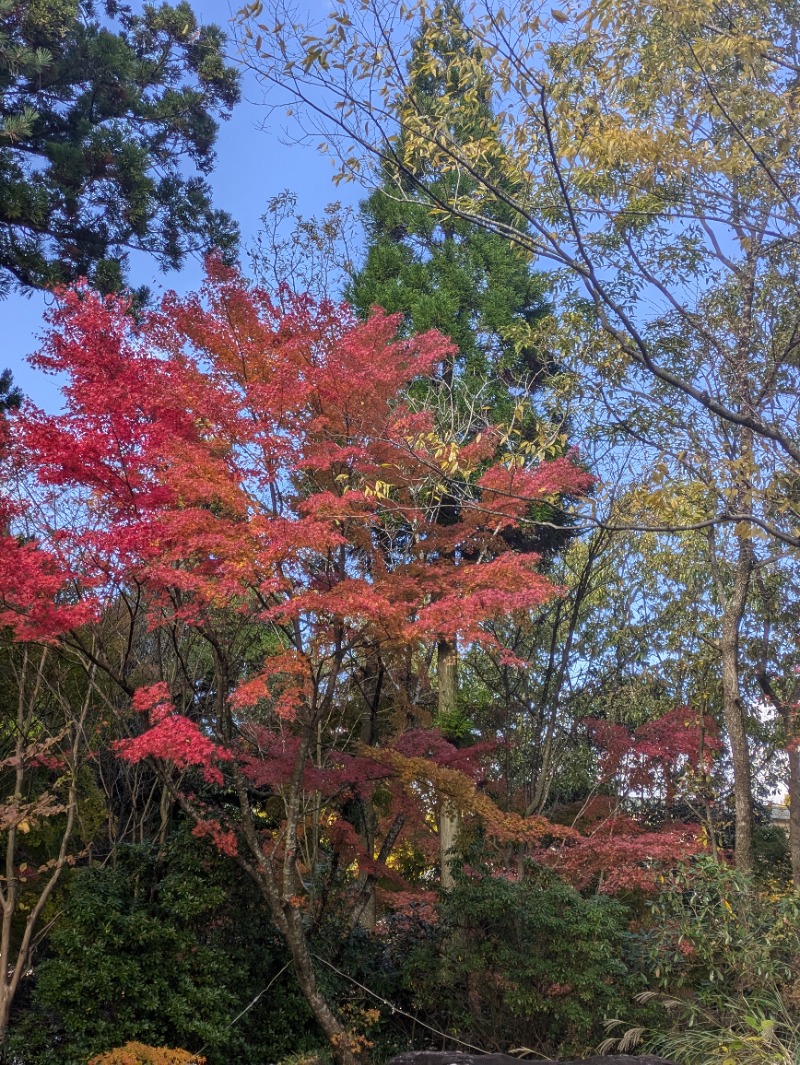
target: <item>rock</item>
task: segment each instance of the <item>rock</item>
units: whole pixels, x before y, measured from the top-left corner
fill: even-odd
[[[675,1065],[665,1059],[649,1055],[632,1056],[624,1055],[592,1056],[584,1059],[557,1062],[553,1059],[522,1058],[503,1054],[483,1054],[459,1052],[411,1051],[394,1057],[387,1065],[523,1065],[590,1065]]]

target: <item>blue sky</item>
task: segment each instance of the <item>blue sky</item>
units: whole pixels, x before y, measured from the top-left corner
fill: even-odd
[[[269,198],[289,188],[298,196],[297,211],[306,216],[317,214],[332,200],[355,204],[365,193],[351,184],[333,185],[331,160],[308,145],[282,143],[288,139],[280,115],[269,116],[263,106],[263,91],[251,76],[244,77],[243,98],[230,120],[221,125],[217,147],[217,164],[209,179],[214,191],[215,205],[231,213],[241,227],[243,262],[247,264],[246,247],[256,233]],[[53,410],[59,403],[57,382],[28,366],[26,359],[37,348],[37,337],[44,329],[43,316],[51,298],[41,292],[28,296],[12,294],[0,303],[4,339],[0,368],[11,368],[15,381],[36,404]],[[200,262],[190,260],[179,273],[159,274],[155,262],[142,255],[134,265],[134,283],[149,285],[155,294],[173,288],[180,292],[191,290],[201,280]],[[203,23],[227,24],[232,9],[225,0],[192,0],[192,6]],[[326,0],[319,0],[321,10]]]

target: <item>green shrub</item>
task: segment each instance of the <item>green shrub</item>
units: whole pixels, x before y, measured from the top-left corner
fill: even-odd
[[[756,886],[733,868],[703,855],[684,865],[666,878],[651,908],[650,931],[644,936],[652,983],[670,993],[691,991],[705,1002],[762,991],[766,986],[784,987],[793,981],[800,969],[800,896],[782,886]]]
[[[462,880],[441,904],[441,923],[437,938],[413,951],[407,975],[415,992],[416,1003],[433,1023],[464,1040],[487,1049],[506,1049],[523,1046],[544,1054],[579,1054],[592,1048],[602,1036],[604,1017],[630,1011],[633,994],[644,986],[625,960],[628,942],[626,911],[621,904],[605,896],[584,897],[551,875],[541,874],[517,881],[491,876]]]
[[[740,875],[734,868],[700,855],[665,878],[658,896],[652,901],[650,924],[642,936],[644,970],[652,987],[661,986],[661,993],[650,992],[646,997],[667,1007],[659,1022],[643,1032],[619,1022],[603,1050],[625,1050],[637,1043],[683,1065],[798,1065],[800,1055],[800,896],[781,883],[770,886]]]
[[[286,959],[257,893],[238,871],[187,834],[177,836],[162,853],[152,845],[121,847],[114,866],[81,868],[68,885],[63,912],[54,926],[45,960],[35,966],[35,982],[29,1007],[16,1015],[12,1024],[12,1049],[23,1065],[85,1065],[89,1057],[133,1040],[150,1045],[181,1046],[204,1054],[210,1065],[258,1065],[319,1041],[306,1007],[288,971],[275,980],[269,992],[232,1028],[229,1024],[282,969]]]

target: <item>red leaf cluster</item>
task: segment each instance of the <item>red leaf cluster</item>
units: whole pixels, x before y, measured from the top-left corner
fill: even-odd
[[[208,783],[223,784],[223,775],[215,762],[233,760],[233,753],[209,739],[193,721],[175,711],[166,685],[162,682],[145,688],[138,689],[133,698],[133,708],[148,715],[150,728],[141,735],[135,738],[115,742],[114,747],[126,760],[135,763],[149,757],[159,758],[181,769],[198,768]]]
[[[622,725],[591,719],[586,722],[593,740],[601,752],[600,762],[601,778],[606,782],[614,781],[616,790],[623,796],[633,793],[651,794],[662,787],[668,805],[674,798],[676,779],[681,773],[699,774],[708,770],[722,747],[717,726],[713,719],[683,705],[633,730]]]
[[[64,413],[49,415],[28,405],[8,457],[50,503],[55,520],[42,521],[33,507],[24,516],[34,538],[24,545],[8,535],[0,544],[1,622],[13,625],[18,638],[55,639],[123,600],[147,630],[204,642],[216,670],[212,695],[184,682],[174,704],[164,683],[138,688],[132,706],[147,718],[146,731],[116,747],[129,762],[153,757],[219,786],[227,765],[263,796],[281,801],[297,787],[311,795],[323,843],[357,858],[361,872],[387,872],[376,855],[378,841],[394,824],[397,841],[430,835],[430,809],[385,760],[357,748],[359,704],[375,670],[384,679],[382,733],[370,741],[428,763],[473,794],[483,751],[461,752],[430,730],[414,730],[410,691],[430,691],[420,650],[438,640],[493,643],[487,622],[538,605],[559,592],[538,570],[536,554],[509,551],[501,533],[525,519],[533,504],[586,490],[592,480],[573,455],[532,466],[500,454],[501,429],[487,424],[459,438],[440,439],[432,414],[409,401],[409,387],[452,353],[452,344],[437,333],[398,339],[399,319],[378,312],[361,324],[344,308],[299,297],[285,310],[216,261],[199,296],[167,296],[159,310],[136,321],[124,299],[100,297],[84,287],[61,293],[37,365],[66,377]],[[344,812],[347,802],[379,795],[377,841],[368,851]],[[230,854],[237,845],[226,819],[202,815],[197,829]],[[263,633],[263,663],[236,658],[236,633]],[[452,497],[450,519],[441,521],[442,499]],[[22,505],[5,522],[21,521]],[[265,842],[277,836],[263,826]]]
[[[537,856],[543,864],[551,865],[577,886],[584,887],[596,881],[600,890],[611,894],[623,890],[653,890],[660,873],[706,846],[700,824],[672,822],[657,830],[647,826],[635,813],[646,814],[649,800],[659,799],[666,804],[667,816],[681,784],[690,788],[695,778],[708,771],[722,745],[714,721],[685,705],[634,729],[600,720],[587,721],[592,740],[600,750],[600,784],[613,792],[608,795],[599,794],[582,806],[573,823],[578,832],[565,838],[561,846],[546,848]]]

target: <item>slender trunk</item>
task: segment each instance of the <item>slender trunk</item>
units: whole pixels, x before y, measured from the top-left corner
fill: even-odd
[[[702,776],[703,783],[700,798],[703,804],[705,814],[706,826],[709,847],[714,861],[718,861],[718,851],[716,833],[716,826],[710,792],[709,782],[706,772],[706,729],[705,722],[707,714],[707,707],[705,701],[699,716],[699,737],[697,769]]]
[[[747,716],[740,689],[739,658],[739,635],[750,595],[755,560],[751,528],[743,522],[735,527],[736,558],[733,568],[733,577],[729,593],[719,595],[723,606],[721,648],[723,681],[723,710],[731,747],[734,781],[736,867],[746,874],[752,873],[754,864],[752,776],[747,733]],[[751,244],[742,278],[741,301],[737,340],[730,364],[733,394],[739,407],[751,417],[755,415],[750,369],[753,338],[753,318],[755,283],[755,260]],[[743,518],[752,516],[754,507],[752,479],[758,467],[755,457],[752,428],[742,427],[738,434],[738,460],[731,468],[737,511]],[[719,590],[723,586],[718,568],[715,576]]]
[[[710,560],[722,609],[721,637],[719,644],[722,668],[723,713],[730,744],[733,773],[735,816],[735,856],[737,868],[747,874],[752,872],[754,863],[753,840],[753,808],[751,767],[747,733],[747,717],[740,689],[739,650],[739,635],[750,591],[753,569],[752,543],[747,530],[737,536],[738,551],[730,588],[726,588],[716,551],[714,531],[709,534]]]
[[[797,710],[795,708],[800,690],[798,684],[788,700],[780,698],[774,689],[767,672],[767,656],[769,640],[769,619],[765,624],[764,656],[756,672],[756,677],[765,696],[772,704],[783,720],[788,768],[787,786],[789,801],[789,847],[794,890],[800,890],[800,750],[797,745],[799,739]]]
[[[43,681],[47,650],[42,651],[35,673],[33,692],[28,692],[29,649],[25,648],[21,667],[16,678],[18,683],[14,762],[14,788],[8,804],[11,812],[7,828],[4,877],[5,889],[0,886],[0,907],[2,911],[2,923],[0,927],[0,1031],[2,1038],[0,1045],[0,1059],[6,1060],[7,1038],[11,1005],[20,979],[19,952],[13,952],[12,925],[17,907],[20,885],[19,875],[16,867],[19,809],[22,802],[25,768],[25,753],[31,704],[35,703]]]
[[[273,920],[291,955],[293,970],[299,987],[318,1025],[328,1040],[337,1065],[356,1065],[357,1057],[350,1034],[336,1015],[318,986],[304,918],[304,899],[298,896],[298,880],[296,866],[298,842],[302,821],[303,770],[310,751],[316,740],[318,723],[327,719],[333,700],[344,654],[342,632],[337,630],[335,647],[324,694],[316,689],[306,709],[306,719],[291,780],[284,790],[285,823],[281,836],[273,841],[272,854],[267,850],[268,838],[264,836],[262,826],[257,824],[245,776],[235,763],[230,767],[241,816],[239,829],[246,842],[249,857],[239,849],[236,855],[237,863],[257,885]],[[218,720],[222,725],[230,722],[225,696],[229,688],[226,663],[222,655],[215,655],[215,680],[218,693]],[[195,822],[205,820],[207,815],[190,798],[171,785],[171,793]],[[298,635],[298,648],[303,647]]]
[[[374,746],[378,740],[378,709],[381,697],[384,677],[383,665],[376,647],[368,647],[366,656],[363,683],[364,707],[361,718],[361,742],[366,746]],[[359,924],[368,931],[374,931],[377,921],[377,877],[365,873],[360,877],[358,898]],[[360,800],[360,820],[359,829],[364,849],[371,861],[375,859],[378,819],[372,797],[362,796]]]
[[[368,873],[364,873],[359,877],[357,897],[358,923],[365,931],[374,932],[377,922],[377,877]],[[361,798],[360,803],[360,819],[359,832],[363,848],[371,860],[375,859],[377,820],[373,802],[368,798]]]
[[[800,891],[800,751],[797,747],[796,725],[794,721],[786,720],[786,726],[788,741],[787,751],[788,765],[789,819],[789,845],[793,885],[796,891]],[[788,710],[785,717],[790,718]]]
[[[723,614],[720,646],[722,662],[723,712],[731,747],[736,824],[735,833],[736,865],[742,872],[749,873],[753,871],[753,812],[751,766],[747,735],[746,714],[740,691],[739,660],[739,632],[749,585],[751,568],[747,561],[741,559],[736,574],[734,591]]]
[[[438,718],[443,723],[453,720],[457,711],[458,677],[458,651],[455,643],[443,640],[438,643],[437,665],[438,681]],[[454,885],[453,871],[456,861],[456,850],[459,827],[459,814],[445,797],[439,797],[438,820],[440,863],[440,883],[443,890],[451,890]]]
[[[160,815],[160,823],[158,835],[159,853],[161,856],[165,852],[172,809],[172,801],[170,793],[167,787],[161,782],[161,796],[159,809]]]
[[[324,996],[319,990],[300,911],[292,907],[290,903],[284,902],[283,909],[282,931],[292,957],[294,971],[299,987],[309,1006],[315,1019],[330,1043],[333,1055],[339,1065],[356,1065],[357,1057],[352,1048],[351,1037],[329,1006]]]
[[[446,799],[441,799],[439,809],[439,840],[441,871],[440,882],[442,890],[451,890],[455,883],[453,872],[456,860],[456,849],[459,827],[459,816]]]
[[[740,690],[739,661],[739,634],[749,599],[754,567],[754,551],[751,528],[746,523],[754,509],[752,479],[758,467],[755,456],[752,429],[743,426],[732,435],[735,442],[729,473],[737,513],[743,517],[734,530],[736,553],[729,584],[724,578],[716,551],[716,540],[713,528],[709,536],[710,561],[722,611],[722,628],[720,648],[722,662],[723,712],[731,747],[736,821],[735,838],[737,868],[748,875],[753,869],[753,821],[751,769],[747,735],[747,717]],[[738,407],[749,416],[755,415],[754,393],[750,375],[753,334],[753,316],[755,285],[755,260],[751,246],[741,278],[741,305],[738,318],[736,343],[727,367],[732,394]]]
[[[29,657],[26,649],[18,678],[18,702],[16,726],[14,791],[8,804],[11,810],[7,830],[5,865],[5,889],[0,888],[0,908],[2,912],[2,927],[0,931],[0,1032],[2,1036],[0,1060],[6,1061],[8,1027],[12,1003],[28,967],[38,922],[70,858],[70,849],[77,816],[78,800],[77,774],[83,743],[85,721],[90,707],[94,670],[90,670],[88,690],[79,713],[61,735],[71,732],[69,748],[65,753],[65,776],[69,775],[69,788],[59,812],[67,814],[60,837],[58,854],[47,865],[49,872],[34,899],[29,902],[23,926],[14,933],[14,923],[22,921],[19,908],[21,877],[20,856],[17,849],[19,834],[26,818],[24,798],[27,773],[35,762],[35,752],[32,759],[29,744],[40,690],[46,684],[45,669],[48,659],[47,648],[41,651],[31,690],[27,684]],[[70,699],[57,691],[65,710],[71,711]],[[45,740],[42,750],[49,749]]]
[[[276,926],[291,953],[293,969],[300,990],[307,1002],[314,1018],[330,1043],[333,1056],[338,1065],[356,1065],[356,1056],[352,1049],[351,1037],[319,990],[301,910],[297,907],[291,878],[287,876],[285,865],[281,875],[280,864],[276,867],[266,850],[259,830],[256,826],[247,791],[247,784],[241,772],[234,770],[234,783],[242,816],[241,828],[252,860],[248,860],[242,853],[237,853],[237,861],[258,886]],[[203,814],[190,800],[176,792],[176,796],[184,809],[195,820],[203,820]]]
[[[351,931],[360,924],[364,925],[363,914],[375,897],[375,888],[377,881],[375,874],[368,874],[363,880],[355,902],[351,920]],[[405,822],[404,814],[398,814],[386,834],[377,858],[379,863],[385,863],[390,855]]]
[[[357,1057],[350,1034],[336,1015],[318,986],[302,911],[297,904],[296,892],[297,888],[296,855],[302,812],[303,769],[312,743],[316,737],[318,721],[326,719],[331,707],[344,654],[341,630],[337,632],[331,670],[323,694],[316,690],[310,705],[304,736],[297,752],[293,775],[284,797],[286,818],[283,837],[283,854],[277,868],[264,851],[259,833],[256,828],[244,778],[239,772],[235,776],[240,809],[244,816],[243,828],[257,869],[259,885],[277,926],[289,948],[298,985],[321,1029],[330,1043],[333,1056],[338,1065],[356,1065]]]
[[[17,823],[13,816],[7,831],[5,867],[5,891],[0,894],[2,905],[2,924],[0,930],[0,1031],[2,1038],[0,1049],[0,1060],[5,1061],[10,1011],[19,980],[19,954],[14,949],[12,939],[12,923],[16,912],[19,892],[19,878],[16,868]],[[21,721],[18,721],[15,756],[16,765],[14,790],[11,801],[12,810],[21,804],[24,769],[24,735]],[[20,717],[24,694],[20,692]]]

